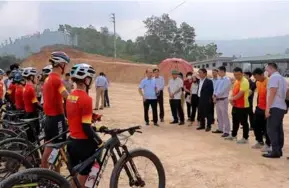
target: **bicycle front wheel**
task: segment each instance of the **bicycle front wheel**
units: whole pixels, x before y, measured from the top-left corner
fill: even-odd
[[[119,160],[113,170],[112,175],[110,181],[110,188],[122,188],[137,187],[160,188],[165,188],[166,181],[165,172],[162,164],[158,157],[155,154],[148,150],[142,149],[136,149],[128,152],[130,154],[124,154]],[[144,163],[148,161],[148,164]],[[139,158],[141,160],[139,163]]]
[[[10,188],[14,187],[21,188],[28,188],[26,187],[33,188],[37,188],[41,187],[46,188],[71,188],[71,186],[69,182],[64,178],[60,175],[53,171],[51,171],[47,169],[38,168],[34,168],[32,169],[28,169],[17,173],[12,175],[6,179],[1,182],[0,185],[1,188]]]

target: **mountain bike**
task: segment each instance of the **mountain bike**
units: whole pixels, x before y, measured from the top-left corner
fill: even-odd
[[[96,188],[99,184],[103,173],[105,169],[109,159],[111,156],[114,166],[110,180],[110,188],[127,187],[138,187],[161,188],[165,188],[166,179],[165,176],[165,172],[162,163],[156,155],[150,151],[145,149],[136,149],[129,151],[126,145],[121,143],[121,142],[117,136],[125,132],[128,132],[130,137],[136,133],[141,133],[140,126],[136,126],[131,128],[123,129],[117,129],[105,130],[101,133],[109,134],[111,138],[98,148],[94,154],[86,160],[78,165],[74,167],[68,167],[70,174],[67,178],[72,178],[76,186],[76,187],[80,188],[80,185],[77,179],[77,173],[91,164],[97,162],[99,165],[99,169],[98,173],[94,176],[89,178],[93,180],[93,185],[92,187]],[[144,169],[137,168],[135,162],[138,157],[147,159],[152,163],[154,167],[149,169],[150,173],[155,169],[158,172],[152,177],[157,179],[154,185],[148,184],[154,181],[146,181],[139,171]],[[122,173],[124,174],[126,178],[119,178]]]

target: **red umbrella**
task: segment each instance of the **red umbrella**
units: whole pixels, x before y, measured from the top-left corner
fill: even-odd
[[[172,70],[177,70],[183,74],[185,76],[186,73],[189,72],[193,72],[193,66],[186,61],[186,60],[179,58],[168,58],[164,60],[159,64],[160,73],[164,76],[165,80],[169,80],[167,79],[170,78]]]

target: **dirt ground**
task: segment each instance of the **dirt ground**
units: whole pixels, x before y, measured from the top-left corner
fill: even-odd
[[[154,152],[161,160],[165,168],[167,184],[167,188],[289,188],[289,161],[285,159],[289,154],[289,145],[287,139],[289,134],[288,123],[288,117],[286,117],[284,122],[285,132],[285,144],[284,157],[280,159],[266,159],[261,156],[261,151],[250,149],[255,142],[253,133],[250,134],[250,143],[246,145],[237,145],[235,142],[227,141],[214,134],[196,130],[196,125],[189,127],[188,124],[183,126],[170,125],[171,117],[168,101],[168,97],[166,93],[165,98],[165,123],[161,123],[159,127],[147,126],[143,126],[143,134],[135,134],[128,143],[130,148],[140,147],[148,149]],[[128,127],[133,125],[144,124],[143,113],[142,100],[138,93],[136,84],[128,84],[112,83],[109,89],[109,94],[111,102],[111,108],[107,108],[99,112],[104,115],[101,123],[111,127]],[[105,172],[100,187],[106,188],[111,172],[111,168],[108,168]],[[243,131],[240,129],[239,137]],[[94,93],[90,94],[94,97]]]

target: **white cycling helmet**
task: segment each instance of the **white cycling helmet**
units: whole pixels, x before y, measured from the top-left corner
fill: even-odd
[[[55,51],[57,52],[53,52],[52,51],[51,56],[49,60],[49,62],[51,62],[53,66],[56,66],[61,63],[69,64],[70,60],[69,56],[64,52],[60,51]]]
[[[92,79],[94,78],[96,73],[93,67],[88,64],[83,63],[81,64],[77,64],[72,67],[70,74],[71,78],[74,78],[82,80],[86,78],[87,77],[91,78]]]
[[[31,67],[26,67],[28,68],[24,68],[22,74],[23,77],[36,76],[37,72],[37,70],[35,68]]]
[[[49,65],[45,66],[42,70],[42,74],[45,75],[49,75],[52,71],[52,65]]]
[[[0,69],[0,74],[1,76],[5,75],[5,74],[4,70]]]

